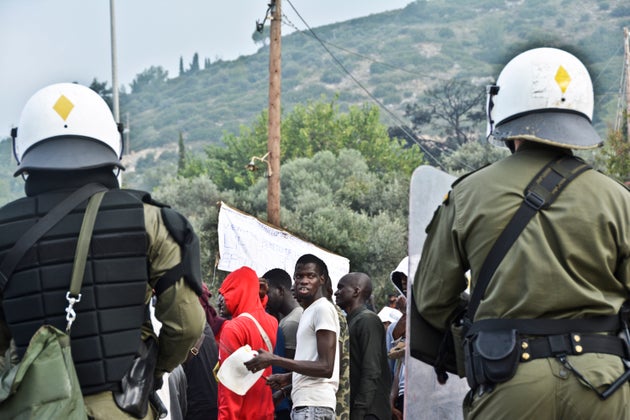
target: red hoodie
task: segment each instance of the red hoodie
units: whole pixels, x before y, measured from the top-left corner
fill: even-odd
[[[255,323],[250,319],[239,315],[243,313],[249,313],[257,320],[266,333],[274,348],[276,343],[278,323],[276,318],[267,313],[264,309],[259,296],[259,282],[257,274],[250,267],[242,267],[228,274],[218,292],[224,296],[226,308],[232,313],[232,319],[225,322],[221,330],[219,345],[219,359],[221,363],[233,352],[245,344],[249,344],[253,350],[268,349]],[[238,395],[219,383],[218,390],[219,420],[274,420],[274,407],[271,388],[267,385],[264,378],[272,374],[272,367],[267,367],[262,376],[244,396]]]

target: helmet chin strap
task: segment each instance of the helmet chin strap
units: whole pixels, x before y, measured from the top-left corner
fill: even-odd
[[[120,135],[120,145],[121,143],[119,158],[121,160],[124,153],[124,148],[125,144],[124,139],[124,127],[123,123],[118,122],[117,124],[117,128]]]
[[[16,146],[16,141],[18,128],[17,127],[13,127],[11,130],[10,134],[12,139],[12,144],[13,154],[19,166],[20,161],[18,158],[16,149],[15,144]]]
[[[492,112],[494,105],[493,97],[497,95],[499,91],[499,86],[495,85],[487,85],[486,88],[486,106],[487,128],[487,137],[491,136],[494,129],[494,121],[492,116]]]

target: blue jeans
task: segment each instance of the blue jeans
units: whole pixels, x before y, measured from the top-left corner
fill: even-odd
[[[299,407],[293,407],[291,414],[291,420],[336,420],[334,409],[328,407],[310,406],[301,406]]]

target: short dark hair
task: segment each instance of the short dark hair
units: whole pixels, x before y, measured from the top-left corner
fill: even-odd
[[[303,265],[311,263],[315,264],[318,270],[320,275],[327,275],[328,273],[327,267],[324,261],[312,254],[305,254],[297,259],[296,265]]]
[[[266,272],[262,277],[268,281],[269,285],[273,287],[282,288],[286,290],[290,290],[292,282],[291,276],[284,270],[280,268],[275,268]]]
[[[304,254],[297,260],[296,265],[303,265],[311,263],[315,264],[319,272],[318,274],[324,277],[325,282],[324,284],[323,295],[332,301],[333,292],[332,283],[328,270],[327,266],[323,260],[312,254]]]

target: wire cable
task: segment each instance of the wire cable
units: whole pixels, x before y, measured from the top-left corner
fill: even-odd
[[[340,46],[329,41],[320,40],[320,42],[344,52],[383,66],[394,70],[410,74],[411,75],[425,78],[441,80],[442,81],[449,81],[446,77],[443,78],[438,76],[421,73],[392,65],[374,58]],[[308,37],[318,39],[313,36],[300,29],[290,21],[287,15],[283,14],[283,23],[297,32]]]
[[[414,134],[409,132],[405,127],[406,123],[400,119],[397,115],[390,110],[363,85],[343,64],[332,52],[313,30],[303,18],[294,6],[290,0],[286,0],[298,17],[306,27],[310,33],[320,44],[328,54],[344,73],[350,77],[355,84],[362,90],[384,111],[399,124],[398,128],[410,139],[416,143],[423,153],[432,159],[443,171],[447,172],[445,166],[424,146],[420,143],[420,139]],[[456,159],[457,162],[466,167],[472,170],[474,169],[470,165]]]
[[[296,25],[291,22],[285,14],[283,14],[283,22],[305,36],[310,36],[317,40],[334,61],[341,69],[346,74],[383,110],[398,124],[398,128],[409,138],[415,142],[420,148],[424,152],[439,166],[444,170],[444,166],[420,143],[420,140],[428,141],[426,139],[422,139],[408,132],[403,121],[386,107],[381,101],[369,92],[365,86],[353,76],[350,72],[334,55],[327,46],[327,45],[345,52],[398,71],[404,72],[418,76],[440,80],[449,80],[447,79],[411,71],[382,62],[375,59],[321,39],[301,16],[290,0],[287,0],[293,10],[307,28],[309,33],[299,29]],[[604,74],[614,59],[618,57],[621,45],[611,56],[593,80],[593,85]],[[597,96],[596,106],[600,106],[605,97],[615,92],[605,92]],[[625,72],[621,78],[622,85],[618,93],[620,99],[624,89],[623,82],[625,79]],[[455,158],[455,161],[472,170],[471,166]],[[456,151],[449,149],[445,149],[445,155],[451,155]],[[616,120],[620,121],[619,112],[619,103]],[[625,69],[626,63],[621,66]]]
[[[606,62],[604,66],[600,71],[595,77],[592,82],[593,84],[594,85],[604,73],[614,59],[619,57],[618,56],[619,52],[623,46],[620,46]],[[597,101],[596,106],[600,106],[604,98],[609,94],[613,94],[615,92],[605,92],[597,96],[599,99]],[[625,64],[621,66],[624,68]]]

